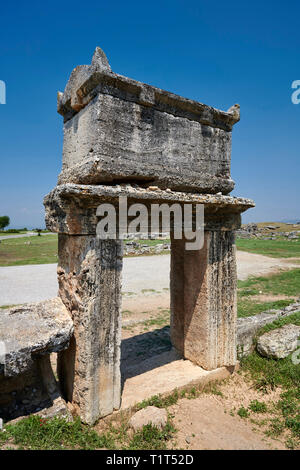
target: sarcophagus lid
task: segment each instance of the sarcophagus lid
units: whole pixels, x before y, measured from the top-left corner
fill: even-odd
[[[78,66],[73,71],[63,93],[58,93],[58,112],[64,116],[63,168],[59,178],[59,183],[106,184],[135,183],[143,187],[155,185],[162,189],[168,188],[177,191],[227,194],[235,187],[230,175],[231,139],[232,126],[239,120],[239,105],[235,105],[226,112],[131,79],[112,72],[106,56],[100,48],[96,48],[91,65]]]

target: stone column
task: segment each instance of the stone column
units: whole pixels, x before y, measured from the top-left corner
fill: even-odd
[[[221,366],[233,366],[236,361],[236,318],[237,314],[236,301],[236,261],[234,239],[234,231],[206,231],[204,245],[201,250],[191,251],[185,250],[185,240],[175,240],[171,235],[171,337],[174,347],[186,358],[207,370],[211,370]]]
[[[58,361],[58,374],[63,393],[66,399],[71,402],[82,421],[92,424],[99,418],[109,414],[120,407],[120,354],[121,332],[121,281],[122,259],[122,240],[99,240],[93,235],[77,235],[59,234],[58,252],[59,256],[58,269],[59,295],[68,309],[74,322],[74,337],[70,345],[69,349],[59,354]]]

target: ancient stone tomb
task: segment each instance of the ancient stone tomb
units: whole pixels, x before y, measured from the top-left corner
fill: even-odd
[[[102,50],[97,47],[90,66],[80,66],[74,69],[64,92],[58,94],[58,112],[64,116],[63,166],[58,185],[45,199],[47,228],[59,233],[59,264],[58,268],[59,294],[73,319],[75,332],[69,348],[59,353],[59,378],[66,398],[71,401],[84,421],[91,423],[101,416],[107,415],[120,406],[120,365],[122,240],[104,240],[96,237],[97,218],[96,209],[101,202],[111,202],[118,209],[119,196],[126,196],[130,203],[142,203],[149,206],[154,203],[203,204],[205,209],[205,241],[202,250],[186,251],[184,239],[175,239],[171,229],[171,260],[170,279],[171,301],[171,337],[173,345],[185,358],[208,370],[223,366],[233,366],[236,361],[236,270],[234,230],[240,227],[240,213],[253,206],[253,201],[226,195],[235,187],[230,175],[231,137],[232,126],[239,120],[239,105],[225,112],[113,73]]]
[[[177,239],[171,226],[171,257],[170,278],[171,312],[171,338],[174,348],[186,359],[207,370],[212,370],[222,366],[234,366],[236,359],[236,269],[234,231],[240,227],[240,214],[255,204],[250,200],[228,196],[234,185],[230,175],[231,139],[232,126],[239,120],[239,106],[235,105],[225,112],[113,73],[102,50],[97,47],[91,65],[78,66],[74,69],[63,93],[58,93],[58,111],[64,118],[63,164],[57,187],[44,199],[47,227],[59,235],[59,254],[58,269],[59,295],[73,322],[74,333],[67,348],[58,352],[58,377],[64,398],[71,403],[84,422],[91,423],[119,408],[121,400],[120,371],[122,254],[123,244],[122,239],[102,239],[97,236],[97,206],[106,202],[114,205],[118,212],[120,196],[127,197],[128,204],[141,203],[148,207],[154,204],[204,204],[204,246],[198,250],[186,250],[185,239]]]

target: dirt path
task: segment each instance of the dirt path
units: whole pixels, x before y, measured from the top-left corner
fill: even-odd
[[[246,409],[252,400],[257,400],[265,402],[269,411],[274,406],[274,402],[278,401],[281,392],[279,388],[266,395],[254,389],[251,383],[247,381],[243,375],[235,374],[223,384],[217,387],[221,394],[203,393],[199,397],[191,399],[184,398],[168,409],[173,416],[175,427],[179,430],[172,442],[173,447],[184,449],[203,449],[212,450],[216,449],[235,450],[287,449],[284,444],[285,436],[283,435],[280,440],[269,437],[264,433],[267,429],[266,421],[274,416],[268,413],[257,413],[251,412],[249,418],[242,418],[236,413],[243,405]]]
[[[45,300],[56,296],[58,291],[56,268],[56,264],[45,264],[43,265],[32,265],[5,267],[0,267],[0,305],[20,304],[27,302],[33,302]],[[153,256],[124,258],[123,277],[123,284],[122,288],[124,300],[136,296],[138,302],[143,302],[145,298],[150,303],[155,300],[152,294],[162,296],[166,299],[168,297],[170,262],[169,254]],[[283,269],[288,269],[292,267],[299,267],[295,260],[291,261],[287,259],[271,258],[265,256],[238,251],[237,258],[238,278],[242,280],[250,276],[263,275]],[[124,309],[131,309],[125,306]]]
[[[280,440],[273,439],[265,434],[268,428],[267,420],[275,417],[271,414],[275,403],[279,400],[282,390],[278,388],[265,394],[253,387],[252,382],[248,381],[243,374],[236,373],[221,384],[214,385],[211,391],[206,393],[202,392],[195,398],[191,392],[187,394],[188,398],[182,398],[174,405],[167,408],[177,432],[169,445],[169,449],[205,449],[210,450],[219,449],[246,450],[285,449],[285,436],[283,435]],[[121,371],[123,390],[123,400],[128,399],[129,388],[133,386],[126,382],[134,379],[136,392],[142,387],[145,373],[154,372],[155,377],[161,377],[161,369],[169,363],[176,360],[175,353],[172,349],[169,334],[169,327],[160,322],[156,324],[139,324],[123,328],[122,340],[122,362]],[[237,412],[242,407],[248,408],[252,400],[256,400],[267,403],[267,413],[258,413],[250,412],[249,418],[241,418]],[[176,376],[180,371],[175,368],[172,372]],[[144,387],[149,387],[149,383],[144,383]],[[162,376],[164,382],[167,376]]]
[[[169,255],[160,256],[133,258],[124,260],[123,291],[123,302],[122,306],[125,318],[133,322],[141,320],[155,312],[159,309],[170,309],[169,278]],[[278,272],[283,269],[300,268],[299,259],[295,258],[291,260],[284,258],[273,258],[241,251],[237,251],[237,268],[239,280],[244,280],[251,276],[264,276],[269,274]],[[263,301],[280,300],[279,296],[275,298],[259,299]],[[134,267],[138,270],[134,274],[132,270]],[[143,275],[143,268],[145,271]]]
[[[242,251],[237,251],[237,262],[238,280],[244,280],[251,276],[264,276],[271,273],[276,273],[281,269],[300,268],[299,261],[297,262],[297,258],[290,259],[286,258],[273,258],[257,254],[250,253]]]
[[[250,412],[249,418],[242,418],[236,413],[243,405],[246,409],[252,400],[264,401],[269,409],[273,408],[274,402],[278,401],[281,392],[279,388],[266,395],[254,389],[251,383],[247,381],[243,375],[236,374],[216,388],[222,394],[203,393],[198,398],[190,399],[184,398],[168,409],[174,417],[173,422],[179,430],[172,444],[178,448],[188,449],[227,450],[252,450],[275,449],[286,449],[284,443],[285,435],[280,440],[269,437],[265,433],[268,428],[266,422],[274,416],[268,413],[258,413]]]
[[[169,410],[174,416],[173,420],[175,427],[179,430],[172,444],[172,447],[181,449],[204,450],[258,450],[285,449],[285,447],[281,442],[273,440],[267,437],[258,427],[253,425],[248,419],[241,418],[237,415],[233,416],[227,412],[221,400],[217,397],[213,395],[204,395],[195,399],[183,399],[175,405]]]

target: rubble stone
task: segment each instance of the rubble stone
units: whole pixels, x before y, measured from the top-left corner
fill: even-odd
[[[142,409],[135,413],[131,418],[129,422],[130,426],[136,431],[137,431],[143,428],[143,426],[150,424],[157,427],[157,428],[162,429],[167,423],[168,416],[167,415],[167,411],[163,408],[158,408],[154,406],[149,406]]]
[[[296,350],[299,345],[298,339],[300,336],[300,327],[293,324],[289,324],[282,327],[268,332],[259,337],[257,343],[257,349],[260,354],[266,357],[274,359],[281,359],[287,357],[291,353]]]

